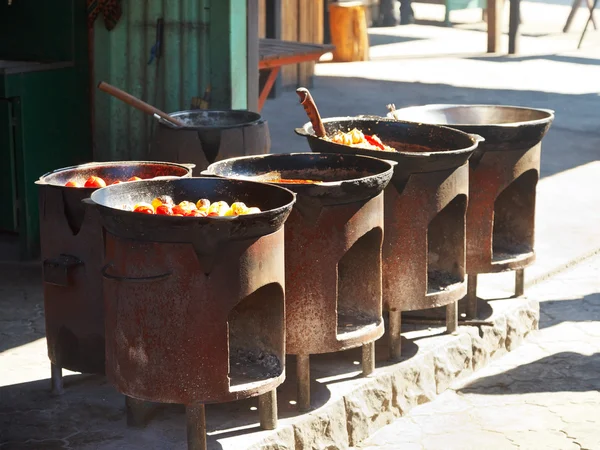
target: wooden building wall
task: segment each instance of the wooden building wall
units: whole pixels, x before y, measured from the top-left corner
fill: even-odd
[[[282,22],[281,27],[281,40],[315,43],[323,43],[324,23],[324,4],[326,0],[279,0],[281,4],[281,10]],[[281,70],[283,87],[294,88],[300,86],[309,86],[314,70],[314,62],[285,66]],[[266,25],[266,0],[259,0],[259,37],[265,37]]]

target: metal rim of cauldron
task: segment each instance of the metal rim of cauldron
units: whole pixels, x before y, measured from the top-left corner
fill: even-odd
[[[159,124],[167,128],[181,130],[207,131],[210,130],[221,130],[239,128],[261,124],[265,122],[265,119],[258,113],[245,110],[183,110],[169,113],[170,117],[177,118],[185,114],[203,113],[228,114],[234,113],[235,114],[245,114],[253,118],[247,122],[245,122],[236,124],[224,125],[189,126],[175,127],[166,123],[165,119],[159,118]]]
[[[295,133],[306,138],[313,152],[320,152],[364,155],[396,162],[394,178],[404,177],[412,173],[430,172],[455,168],[465,164],[485,139],[477,134],[473,134],[449,127],[396,120],[377,116],[348,116],[323,119],[326,128],[329,123],[366,122],[365,128],[370,128],[371,125],[377,126],[381,123],[397,125],[402,132],[407,134],[410,129],[423,143],[413,143],[425,147],[434,145],[428,142],[432,133],[445,133],[447,138],[455,138],[460,142],[448,150],[424,152],[389,151],[374,150],[348,146],[327,141],[315,136],[310,122],[305,123],[302,128],[295,128]],[[382,137],[384,142],[389,139]]]
[[[69,187],[59,184],[54,184],[47,181],[50,177],[73,170],[85,170],[108,166],[126,166],[133,167],[145,165],[157,165],[169,167],[176,167],[185,170],[186,174],[182,177],[191,177],[193,168],[194,168],[196,164],[179,163],[160,161],[110,161],[106,162],[93,162],[72,166],[65,167],[48,172],[35,181],[35,184],[40,185],[49,186],[67,189],[76,189],[82,192],[92,192],[98,189],[93,187]],[[153,179],[168,178],[181,178],[173,174],[173,176],[161,176]]]
[[[323,119],[323,123],[326,124],[333,122],[358,121],[370,121],[374,122],[397,123],[413,126],[434,126],[446,130],[451,133],[459,133],[468,136],[471,141],[471,146],[453,150],[447,150],[439,152],[410,152],[402,151],[388,152],[377,150],[370,150],[378,154],[389,155],[399,154],[403,156],[412,157],[429,157],[433,155],[456,155],[465,154],[473,151],[479,142],[486,140],[481,136],[475,134],[467,133],[445,125],[424,124],[375,116],[347,116],[345,117],[335,117]],[[307,122],[300,128],[295,129],[297,134],[308,138],[319,139],[314,133],[311,122]],[[328,142],[333,146],[343,149],[354,148],[345,145]]]
[[[463,127],[473,129],[485,127],[496,128],[512,128],[526,126],[544,125],[553,121],[555,116],[555,111],[550,109],[542,108],[536,108],[508,105],[476,104],[428,104],[426,105],[412,106],[399,109],[388,113],[386,117],[396,120],[407,122],[434,125],[449,127]],[[455,109],[456,108],[490,108],[501,110],[509,110],[532,111],[546,113],[547,117],[532,120],[501,123],[482,123],[478,124],[472,123],[441,123],[433,121],[414,121],[405,117],[396,118],[396,113],[400,112],[405,113],[409,113],[413,111],[421,111],[425,112],[432,111],[437,111],[441,112],[445,110]]]
[[[236,179],[254,181],[280,186],[288,189],[298,194],[313,197],[343,197],[345,188],[354,187],[358,190],[373,191],[372,194],[376,195],[384,189],[392,178],[396,162],[362,155],[335,153],[300,152],[298,153],[287,153],[246,156],[231,158],[211,164],[202,174],[209,176],[215,176],[230,179]],[[234,174],[233,164],[246,161],[251,162],[274,160],[283,160],[314,159],[316,164],[320,159],[333,164],[344,158],[348,159],[356,170],[361,170],[357,167],[362,163],[381,166],[381,171],[372,173],[358,178],[347,178],[334,181],[323,181],[317,184],[289,183],[279,183],[275,180],[267,180],[261,181],[257,179],[263,174],[250,175]],[[306,168],[298,168],[291,162],[289,169],[273,169],[269,172],[279,171],[310,170]],[[335,168],[323,168],[323,170],[335,170]],[[377,180],[376,187],[371,186]],[[340,165],[340,169],[345,168]],[[228,167],[232,171],[227,171]]]
[[[243,180],[235,180],[213,177],[193,177],[156,180],[144,180],[133,183],[123,183],[98,189],[88,198],[81,200],[87,204],[98,208],[106,229],[124,238],[161,242],[187,242],[212,230],[214,238],[210,241],[214,244],[226,240],[232,240],[263,236],[278,230],[285,222],[296,200],[296,194],[283,187]],[[196,217],[182,217],[162,215],[148,215],[125,210],[107,204],[99,199],[108,194],[116,197],[120,190],[144,193],[153,196],[170,194],[162,190],[153,193],[154,184],[177,186],[177,184],[201,182],[244,185],[260,190],[276,190],[287,196],[277,208],[263,209],[260,213],[236,216]],[[145,201],[141,197],[139,201]],[[219,201],[216,197],[213,201]]]

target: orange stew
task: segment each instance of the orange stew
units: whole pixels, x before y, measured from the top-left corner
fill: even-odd
[[[311,180],[297,179],[275,179],[277,180],[273,180],[273,182],[285,184],[287,183],[290,184],[316,184],[323,183],[320,181]]]

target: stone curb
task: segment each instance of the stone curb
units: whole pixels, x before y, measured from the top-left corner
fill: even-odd
[[[454,335],[442,335],[431,338],[435,343],[407,360],[379,369],[351,392],[308,414],[295,417],[292,422],[264,435],[260,441],[252,443],[246,450],[340,450],[357,445],[379,429],[409,412],[413,407],[430,401],[443,392],[455,381],[465,377],[486,365],[489,361],[515,349],[530,332],[538,329],[539,315],[539,303],[532,299],[523,298],[508,307],[492,319],[493,326],[461,327]],[[224,441],[223,449],[229,448]]]

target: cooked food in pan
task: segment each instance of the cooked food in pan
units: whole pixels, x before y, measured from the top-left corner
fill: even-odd
[[[224,201],[211,202],[209,199],[201,199],[196,202],[183,201],[176,205],[170,196],[165,195],[153,199],[151,203],[140,202],[132,206],[125,205],[122,209],[139,213],[185,217],[213,217],[217,216],[221,217],[245,215],[250,214],[261,213],[260,209],[256,207],[248,207],[242,202],[235,202],[230,205]]]
[[[396,151],[395,149],[384,144],[382,142],[376,135],[367,135],[355,128],[352,131],[346,132],[339,131],[331,136],[325,136],[323,139],[339,144],[372,150],[376,150],[392,152]]]
[[[100,188],[108,186],[106,182],[103,178],[96,176],[90,176],[83,185],[74,180],[69,181],[64,185],[67,187],[77,187],[96,188]],[[118,180],[110,184],[118,184],[124,181],[139,181],[143,179],[137,176],[133,176],[128,179],[122,181]]]

